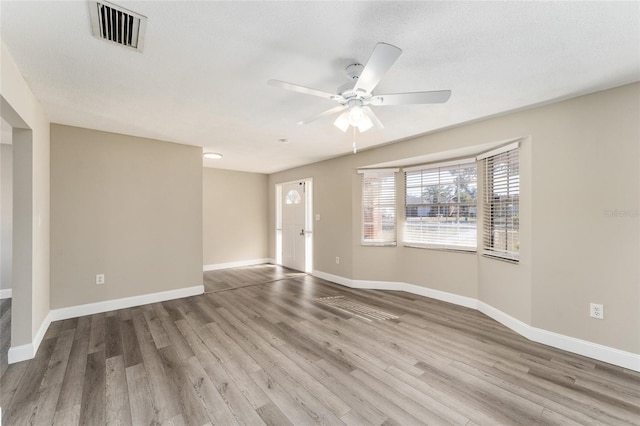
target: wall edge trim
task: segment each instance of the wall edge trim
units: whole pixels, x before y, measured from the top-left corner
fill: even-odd
[[[482,301],[472,298],[403,282],[355,280],[315,270],[312,275],[322,279],[352,288],[403,291],[475,309],[502,324],[513,331],[532,341],[608,363],[621,367],[640,372],[640,355],[554,332],[534,327],[521,321]]]
[[[166,301],[181,298],[204,294],[204,285],[202,285],[140,295],[61,308],[50,310],[41,325],[32,342],[22,345],[10,347],[8,355],[8,363],[10,364],[34,358],[48,328],[51,322],[61,320],[110,311]]]
[[[255,259],[238,261],[205,265],[203,265],[203,271],[205,272],[210,271],[230,268],[237,267],[258,265],[263,264],[273,263],[272,259],[266,258],[262,258],[260,259]]]

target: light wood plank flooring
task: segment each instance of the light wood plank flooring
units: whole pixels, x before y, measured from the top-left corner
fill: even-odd
[[[286,268],[278,267],[271,265],[260,265],[253,267],[233,268],[204,272],[204,280],[205,293],[222,291],[249,286],[257,284],[262,284],[286,278],[291,278],[304,275],[304,273]]]
[[[273,266],[256,266],[206,273],[209,280],[229,283],[231,277],[243,284],[204,295],[52,323],[34,359],[8,366],[1,379],[2,425],[129,425],[163,424],[170,425],[239,424],[254,425],[416,425],[421,424],[504,425],[619,425],[640,424],[640,374],[528,341],[474,310],[400,292],[351,290],[335,284]]]

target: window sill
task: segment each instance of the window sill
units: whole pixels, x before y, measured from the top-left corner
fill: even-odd
[[[441,246],[423,245],[406,243],[402,246],[409,248],[423,249],[432,250],[462,253],[472,254],[476,254],[478,249],[469,249]]]
[[[515,259],[507,258],[491,254],[486,253],[482,253],[482,257],[490,259],[504,262],[516,265],[520,264],[519,263],[519,259]]]

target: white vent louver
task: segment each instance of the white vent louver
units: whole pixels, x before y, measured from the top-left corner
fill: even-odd
[[[99,2],[90,2],[90,7],[93,35],[104,40],[111,42],[140,51],[142,50],[146,25],[146,17],[116,5],[101,1]]]

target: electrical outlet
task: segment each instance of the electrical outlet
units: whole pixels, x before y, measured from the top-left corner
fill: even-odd
[[[340,264],[340,257],[336,257],[336,264]]]
[[[105,283],[105,275],[103,274],[97,274],[96,277],[96,285],[101,285]]]
[[[590,303],[590,316],[597,319],[604,319],[604,306],[601,304]]]

